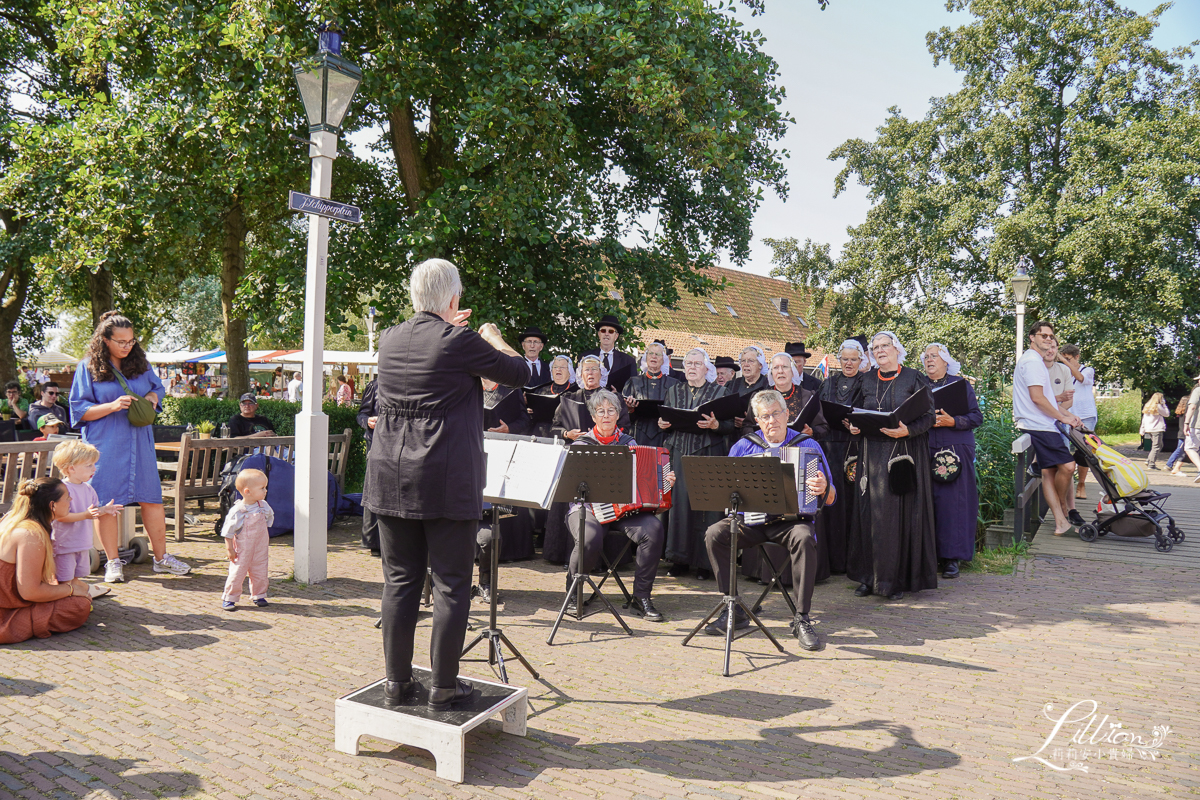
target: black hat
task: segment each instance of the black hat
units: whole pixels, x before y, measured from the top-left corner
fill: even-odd
[[[547,343],[546,336],[541,332],[539,328],[531,326],[526,328],[518,337],[518,342],[519,344],[528,338],[538,338],[544,346]]]
[[[257,405],[257,398],[255,394],[251,392],[243,393],[239,398],[239,403],[244,402],[253,402]]]
[[[809,357],[813,354],[806,351],[804,342],[790,342],[785,344],[784,352],[789,355],[794,356],[800,356]]]
[[[865,353],[867,351],[869,346],[867,337],[864,335],[860,335],[856,336],[850,337],[851,339],[860,343]]]
[[[667,344],[665,341],[666,340],[658,339],[651,343],[657,343],[663,346],[665,352],[668,357],[674,352]]]
[[[728,368],[738,372],[739,364],[733,358],[726,356],[718,356],[714,362],[714,367],[718,369],[723,368]]]
[[[609,314],[603,316],[595,325],[595,329],[598,330],[602,327],[610,326],[616,329],[619,336],[623,334],[623,328],[617,319],[614,315]]]

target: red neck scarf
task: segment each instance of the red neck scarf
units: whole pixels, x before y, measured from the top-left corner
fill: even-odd
[[[621,432],[619,428],[614,428],[613,434],[609,437],[605,437],[599,433],[598,427],[593,427],[591,434],[600,444],[606,445],[610,445],[617,441]]]

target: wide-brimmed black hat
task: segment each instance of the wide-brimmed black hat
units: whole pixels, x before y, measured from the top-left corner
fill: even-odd
[[[867,351],[869,346],[867,337],[864,335],[860,335],[856,336],[850,337],[851,339],[860,343],[865,353]]]
[[[785,344],[784,352],[789,355],[794,356],[800,356],[809,357],[813,354],[806,350],[804,342],[790,342]]]
[[[518,344],[529,338],[538,338],[544,346],[547,342],[546,336],[536,327],[530,326],[518,335]]]
[[[726,356],[718,356],[714,362],[714,367],[718,369],[723,368],[728,368],[738,372],[739,364],[733,358]]]
[[[619,335],[623,335],[623,328],[617,319],[614,315],[608,314],[610,315],[604,315],[595,325],[595,329],[598,331],[601,327],[610,326],[616,329]]]
[[[667,344],[664,340],[660,339],[656,339],[651,343],[657,343],[663,346],[665,352],[668,357],[674,352]]]

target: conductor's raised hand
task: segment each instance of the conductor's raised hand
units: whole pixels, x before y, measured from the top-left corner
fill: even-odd
[[[457,326],[465,326],[472,313],[472,309],[459,309],[450,320],[450,324]],[[482,333],[482,328],[480,332]]]

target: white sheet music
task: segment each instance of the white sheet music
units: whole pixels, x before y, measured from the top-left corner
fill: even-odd
[[[483,493],[485,497],[502,497],[505,478],[510,463],[517,444],[515,440],[492,439],[484,438],[484,448],[486,455],[486,481]]]

